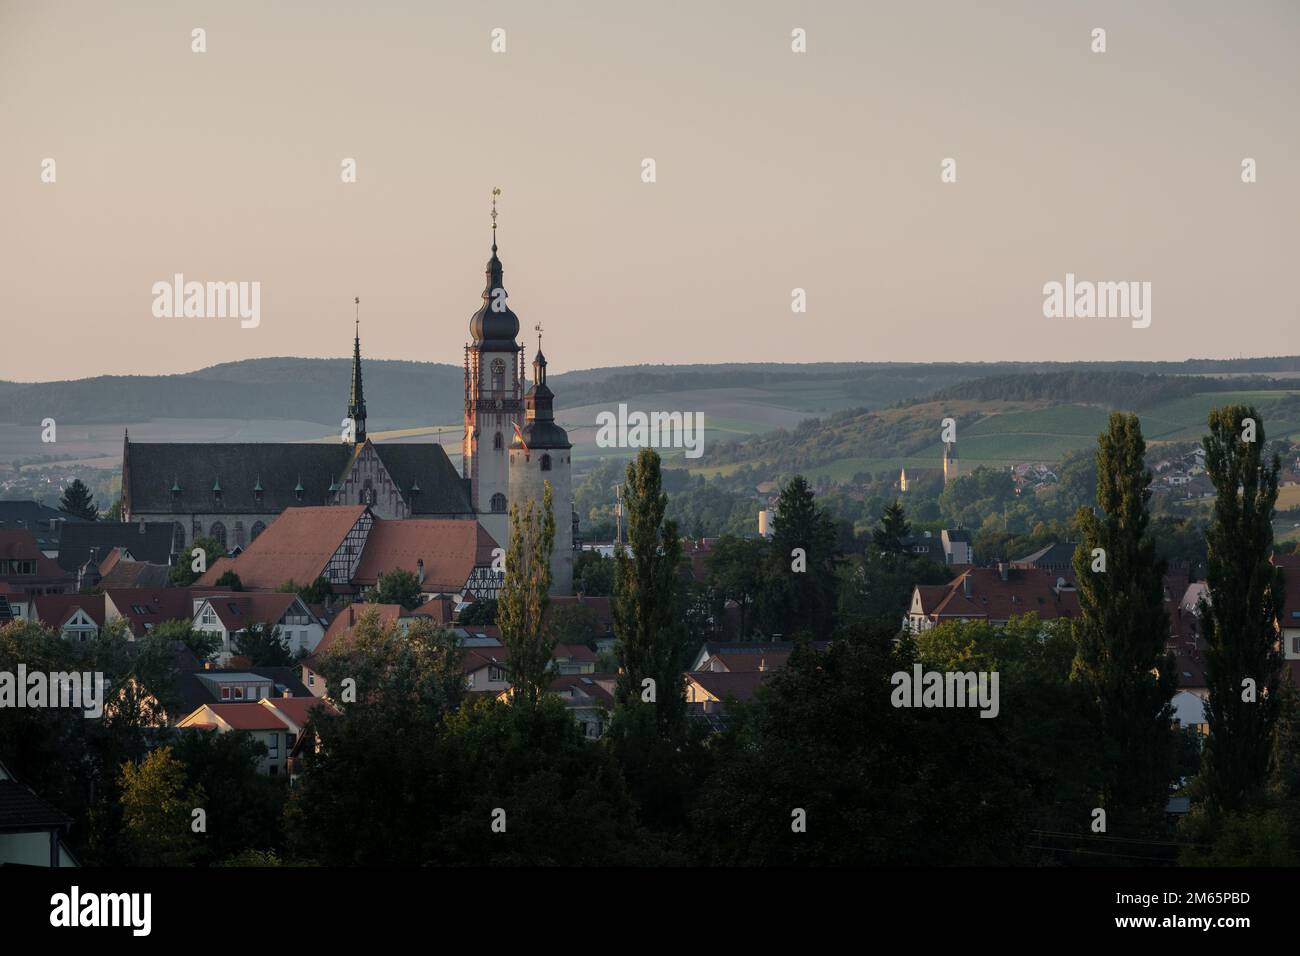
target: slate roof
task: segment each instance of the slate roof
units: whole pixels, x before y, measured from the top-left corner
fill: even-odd
[[[756,671],[720,672],[705,671],[691,672],[686,675],[687,680],[694,683],[718,701],[725,701],[732,698],[738,701],[747,701],[753,698],[757,691],[773,675],[771,671],[762,672]]]
[[[140,523],[92,522],[69,523],[63,530],[58,555],[58,564],[65,572],[74,573],[90,558],[92,549],[97,552],[97,560],[105,558],[113,548],[124,547],[138,561],[169,566],[171,560],[174,530],[172,522],[144,522],[143,534]]]
[[[383,443],[371,444],[380,460],[410,506],[412,515],[446,515],[473,514],[470,497],[469,480],[462,478],[440,443]],[[418,480],[419,491],[416,495],[411,493],[412,486]]]
[[[329,488],[342,480],[360,448],[342,443],[127,443],[124,454],[124,493],[126,510],[131,514],[186,513],[277,514],[294,506],[321,506],[335,503]],[[392,443],[371,445],[415,514],[472,514],[468,481],[462,478],[439,443]],[[418,481],[419,493],[410,494]],[[260,501],[254,489],[261,485]],[[213,490],[219,482],[220,498]]]
[[[54,551],[58,549],[63,524],[83,523],[83,519],[71,516],[57,510],[34,501],[24,500],[0,500],[0,529],[24,528],[32,532],[42,550]],[[57,522],[51,529],[51,521]]]
[[[995,568],[970,568],[945,585],[916,587],[922,599],[922,612],[936,624],[950,619],[1002,621],[1033,611],[1043,620],[1079,617],[1078,593],[1070,589],[1057,589],[1058,572],[1033,569],[1010,569],[1005,582]],[[966,581],[970,581],[970,594],[966,593]]]
[[[0,832],[28,832],[67,827],[73,821],[70,817],[42,799],[26,786],[12,779],[0,779]]]
[[[1077,547],[1076,543],[1055,543],[1011,562],[1012,567],[1035,568],[1049,570],[1070,570],[1073,566],[1073,556]]]
[[[330,504],[329,487],[340,477],[353,455],[353,445],[338,443],[144,443],[125,443],[123,484],[126,510],[130,513],[209,513],[223,510],[235,514],[277,514],[293,506]],[[259,481],[263,490],[260,502],[253,491]],[[213,492],[215,482],[220,481],[220,504]],[[300,500],[295,490],[301,481],[303,496]],[[176,496],[171,492],[174,484],[180,489]]]
[[[200,706],[222,703],[200,679],[200,675],[220,676],[224,674],[249,673],[272,681],[277,698],[286,689],[295,697],[311,698],[310,693],[300,680],[298,666],[290,667],[245,667],[234,669],[187,669],[178,674],[174,688],[181,702],[180,715],[190,714]]]

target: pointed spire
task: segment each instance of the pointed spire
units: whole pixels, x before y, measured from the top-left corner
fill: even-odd
[[[359,297],[354,297],[356,311],[354,333],[354,348],[350,394],[347,413],[354,425],[353,439],[356,444],[363,444],[366,438],[366,407],[364,397],[359,336]]]

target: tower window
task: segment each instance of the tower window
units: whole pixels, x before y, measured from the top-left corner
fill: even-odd
[[[498,358],[493,361],[491,365],[491,387],[493,392],[499,393],[504,391],[504,384],[505,364],[503,360]]]
[[[549,454],[544,454],[540,460],[540,469],[543,471],[550,471],[552,463]]]
[[[503,449],[503,437],[501,432],[496,432],[493,441],[493,449],[499,451]]]
[[[505,495],[501,493],[497,493],[492,496],[490,503],[492,513],[505,513],[507,510],[507,500]]]
[[[224,550],[227,546],[227,535],[225,525],[221,522],[214,522],[209,530],[209,536],[216,540]]]

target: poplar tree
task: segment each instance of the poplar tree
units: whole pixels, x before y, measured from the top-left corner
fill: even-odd
[[[1175,749],[1170,700],[1177,689],[1173,658],[1165,649],[1170,623],[1163,602],[1164,560],[1157,559],[1155,542],[1148,529],[1151,474],[1144,464],[1145,445],[1137,415],[1112,412],[1106,433],[1100,434],[1096,453],[1097,509],[1081,508],[1076,516],[1082,538],[1073,558],[1081,615],[1073,624],[1076,648],[1072,674],[1091,694],[1100,737],[1100,796],[1109,817],[1129,832],[1159,818],[1167,802]]]
[[[552,576],[550,560],[554,545],[555,529],[552,486],[548,480],[545,484],[540,516],[531,499],[521,513],[518,503],[510,508],[510,539],[506,559],[506,574],[497,605],[497,622],[509,653],[508,671],[513,691],[513,701],[535,705],[550,684],[549,668],[554,648],[554,637],[544,625]]]
[[[1207,593],[1200,610],[1208,648],[1206,673],[1209,695],[1206,708],[1209,735],[1203,757],[1201,780],[1203,796],[1212,810],[1242,809],[1260,795],[1266,781],[1273,732],[1276,722],[1281,656],[1275,646],[1278,639],[1278,616],[1282,598],[1281,572],[1269,562],[1273,544],[1272,518],[1278,491],[1279,458],[1264,461],[1264,424],[1253,406],[1235,405],[1213,409],[1209,417],[1209,434],[1205,436],[1206,467],[1217,493],[1212,520],[1207,530]]]
[[[836,536],[834,524],[827,512],[816,504],[814,493],[802,475],[795,475],[781,491],[774,524],[771,558],[774,590],[777,594],[775,620],[787,640],[795,631],[810,630],[819,638],[829,637],[836,606],[835,550]]]
[[[645,447],[627,468],[623,499],[628,519],[628,540],[632,553],[617,552],[612,610],[619,641],[621,667],[615,696],[620,707],[653,698],[657,726],[662,733],[680,729],[685,717],[684,674],[686,663],[686,632],[678,606],[678,573],[682,548],[675,522],[664,518],[668,496],[663,492],[659,454]]]

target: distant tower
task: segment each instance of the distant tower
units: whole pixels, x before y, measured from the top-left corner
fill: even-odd
[[[945,444],[943,463],[943,469],[945,485],[959,476],[959,461],[955,442],[950,442]]]
[[[516,434],[509,450],[509,501],[522,511],[530,500],[540,509],[543,499],[545,482],[551,482],[555,523],[555,538],[551,562],[552,578],[551,593],[555,595],[571,595],[573,574],[572,527],[570,518],[571,484],[571,445],[566,430],[554,421],[553,394],[546,383],[546,360],[541,350],[540,325],[538,351],[533,365],[534,382],[526,397],[526,421]]]
[[[523,410],[523,348],[515,342],[519,331],[519,317],[509,308],[503,282],[503,266],[497,255],[496,232],[496,198],[501,191],[494,188],[492,214],[492,255],[487,264],[483,304],[470,319],[471,344],[465,347],[465,399],[462,476],[470,480],[471,500],[481,524],[503,548],[508,546],[509,449],[514,425],[521,419]],[[561,499],[557,492],[557,502],[567,502],[567,495]]]
[[[366,440],[366,407],[364,398],[359,339],[359,296],[354,299],[357,309],[357,316],[355,320],[354,345],[350,395],[347,410],[347,416],[354,424],[354,443],[361,446]]]

